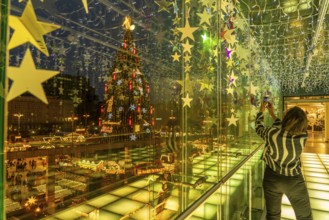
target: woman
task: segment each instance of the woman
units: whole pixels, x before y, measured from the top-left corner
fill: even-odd
[[[297,220],[312,219],[312,213],[310,205],[309,197],[302,173],[300,156],[305,145],[308,136],[307,131],[307,117],[304,111],[298,107],[293,107],[287,111],[282,121],[275,116],[273,107],[271,103],[267,103],[261,102],[260,111],[256,117],[256,132],[265,142],[265,148],[262,157],[266,164],[266,167],[263,182],[263,186],[267,212],[266,216],[268,220],[280,220],[281,210],[281,204],[283,193],[287,196],[294,210]],[[273,125],[270,127],[264,127],[264,112],[266,108],[274,121]]]

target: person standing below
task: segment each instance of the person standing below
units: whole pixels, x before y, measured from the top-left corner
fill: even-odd
[[[288,110],[282,120],[282,121],[274,115],[274,109],[272,103],[261,101],[260,110],[256,117],[256,121],[255,126],[257,134],[265,141],[265,146],[262,158],[265,161],[266,167],[263,180],[263,186],[267,213],[266,220],[280,220],[282,196],[285,194],[289,200],[294,210],[297,220],[312,220],[312,214],[309,197],[301,168],[301,154],[308,137],[307,130],[308,121],[305,113],[300,107],[294,107]],[[269,127],[264,127],[264,112],[266,108],[275,122]]]

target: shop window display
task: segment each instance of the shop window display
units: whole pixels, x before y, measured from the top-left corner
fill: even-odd
[[[137,1],[132,4],[139,10],[133,10],[126,2],[114,3],[107,1],[10,1],[8,28],[8,89],[6,115],[6,157],[5,164],[6,182],[5,209],[7,218],[14,217],[25,219],[64,219],[71,218],[108,219],[133,218],[138,219],[175,218],[256,149],[261,143],[254,133],[254,120],[259,102],[265,93],[275,105],[279,107],[280,97],[276,78],[264,73],[270,70],[268,64],[264,61],[248,26],[238,9],[220,5],[218,1],[188,3],[157,1],[153,2]],[[230,180],[230,194],[236,198],[246,184],[246,172],[256,172],[259,165],[254,161]],[[244,195],[242,200],[229,207],[226,216],[235,215],[232,210],[241,209],[249,196]],[[203,215],[210,218],[216,215],[216,202],[212,201],[203,207],[212,211]]]

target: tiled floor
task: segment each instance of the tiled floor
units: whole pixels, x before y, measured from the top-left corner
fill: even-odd
[[[309,193],[310,197],[311,206],[314,220],[329,220],[329,143],[326,143],[323,136],[321,132],[311,134],[306,147],[302,156],[303,166],[303,171]],[[294,211],[290,205],[289,201],[285,195],[283,199],[282,210],[282,219],[295,219]]]

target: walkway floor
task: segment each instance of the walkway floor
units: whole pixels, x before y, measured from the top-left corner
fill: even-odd
[[[306,147],[302,156],[303,166],[303,171],[309,193],[313,216],[313,220],[329,220],[329,143],[325,142],[322,132],[311,133]],[[282,219],[287,220],[295,219],[294,211],[293,210],[288,199],[284,196],[282,204]]]

